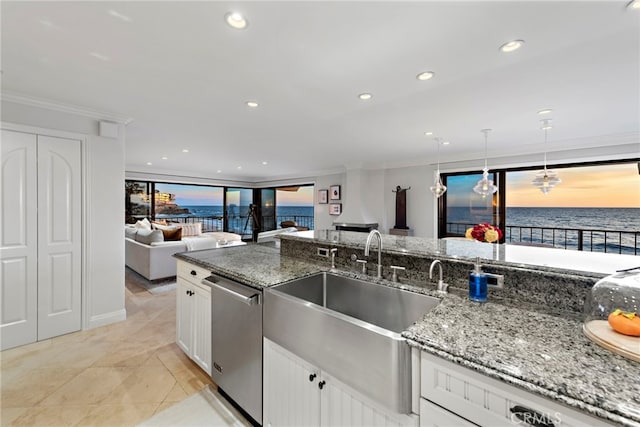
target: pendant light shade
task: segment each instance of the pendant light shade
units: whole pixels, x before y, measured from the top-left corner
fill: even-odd
[[[546,150],[547,140],[547,132],[551,127],[548,119],[543,121],[543,129],[545,133],[545,139],[544,162],[543,170],[539,171],[534,179],[531,184],[540,189],[545,195],[558,184],[562,182],[555,171],[547,169],[547,154]]]
[[[483,169],[483,177],[477,183],[473,188],[474,192],[481,195],[483,198],[490,194],[494,194],[499,188],[494,184],[492,179],[489,179],[489,171],[487,165],[487,144],[488,134],[492,129],[484,129],[480,131],[483,132],[485,137],[485,165]]]
[[[439,159],[440,147],[441,143],[440,138],[435,138],[437,145],[437,169],[434,180],[434,184],[430,188],[431,191],[437,199],[441,196],[446,192],[447,188],[442,182],[439,167]]]

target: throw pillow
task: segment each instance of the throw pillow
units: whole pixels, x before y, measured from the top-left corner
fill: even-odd
[[[125,237],[128,238],[135,239],[136,234],[139,229],[134,227],[125,227]]]
[[[179,227],[182,228],[182,236],[185,237],[194,236],[198,236],[202,234],[202,223],[200,222],[194,222],[196,223],[180,224]]]
[[[163,234],[161,230],[139,229],[135,237],[135,240],[141,243],[149,245],[153,242],[160,242],[164,241]]]
[[[177,225],[164,225],[157,223],[152,223],[152,227],[153,229],[164,230],[174,230],[178,228]]]
[[[140,229],[151,229],[151,224],[147,219],[147,218],[142,219],[144,220],[140,220],[135,223],[135,226]]]
[[[182,229],[180,228],[175,228],[175,227],[171,229],[161,229],[162,233],[163,233],[164,241],[180,241],[182,238]]]
[[[166,226],[168,225],[167,221],[163,219],[164,220],[159,220],[151,221],[152,225],[159,225]]]

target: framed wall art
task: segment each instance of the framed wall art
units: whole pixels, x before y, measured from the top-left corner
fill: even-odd
[[[340,200],[341,198],[341,186],[339,185],[332,185],[334,186],[330,186],[330,200]]]
[[[329,206],[329,214],[332,215],[340,215],[342,212],[342,204],[340,203],[331,203]]]
[[[327,204],[328,202],[328,190],[326,189],[320,189],[322,190],[318,190],[318,203],[321,204]]]

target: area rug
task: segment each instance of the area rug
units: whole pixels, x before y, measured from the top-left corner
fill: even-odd
[[[142,427],[164,427],[187,426],[227,426],[240,427],[251,426],[251,424],[215,390],[209,385],[201,391],[174,405],[154,415],[137,426]]]
[[[139,274],[126,267],[125,270],[125,284],[129,290],[135,293],[136,291],[135,286],[140,287],[152,294],[162,294],[176,289],[176,278],[174,277],[151,282]]]

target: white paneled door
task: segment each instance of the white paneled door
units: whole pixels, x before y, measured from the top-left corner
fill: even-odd
[[[0,330],[0,345],[3,349],[72,332],[81,329],[81,141],[75,140],[2,130],[2,205],[1,248],[2,308]]]
[[[1,291],[0,296],[0,349],[5,349],[37,340],[37,208],[36,135],[1,130],[1,189],[0,266]]]

